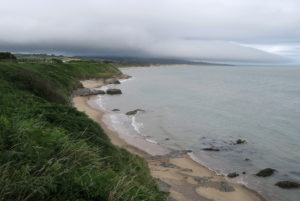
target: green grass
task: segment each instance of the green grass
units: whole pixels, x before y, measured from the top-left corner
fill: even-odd
[[[73,62],[66,64],[37,64],[0,62],[0,190],[0,200],[112,200],[139,200],[165,200],[166,195],[158,191],[157,186],[150,174],[145,161],[141,158],[111,144],[109,139],[100,126],[81,112],[72,107],[69,102],[69,97],[73,89],[81,86],[79,79],[111,77],[121,72],[111,65],[92,62]]]

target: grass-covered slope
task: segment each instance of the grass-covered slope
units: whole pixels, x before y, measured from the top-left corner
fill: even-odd
[[[90,119],[83,113],[79,112],[69,104],[69,96],[74,89],[80,86],[79,79],[107,77],[120,73],[119,70],[110,65],[90,62],[76,62],[65,64],[39,64],[0,62],[0,200],[97,200],[164,200],[165,196],[159,192],[151,176],[144,160],[137,156],[130,154],[126,150],[114,147],[99,125]]]

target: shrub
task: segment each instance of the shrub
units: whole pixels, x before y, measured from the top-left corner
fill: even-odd
[[[12,54],[9,52],[0,52],[0,61],[16,61],[16,57]]]

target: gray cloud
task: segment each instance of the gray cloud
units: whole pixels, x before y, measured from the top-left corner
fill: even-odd
[[[263,1],[257,0],[159,0],[79,0],[75,1],[61,0],[45,0],[41,1],[35,0],[11,0],[2,3],[0,10],[0,50],[4,50],[28,52],[40,51],[49,52],[58,52],[70,54],[96,54],[135,56],[173,57],[180,58],[224,61],[273,62],[286,61],[282,56],[300,55],[299,48],[293,48],[300,44],[300,2],[295,0],[267,0]],[[283,46],[290,51],[274,51],[279,46]]]

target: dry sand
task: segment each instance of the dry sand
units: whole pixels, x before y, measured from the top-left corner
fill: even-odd
[[[170,200],[185,201],[213,201],[264,201],[265,199],[257,193],[248,189],[242,185],[231,182],[226,177],[217,175],[212,171],[196,162],[191,159],[188,154],[170,154],[162,157],[154,156],[128,143],[120,137],[118,133],[108,128],[108,127],[102,120],[104,112],[96,109],[88,104],[89,99],[94,97],[80,97],[78,96],[73,98],[74,106],[80,111],[84,112],[92,119],[100,124],[109,137],[112,143],[146,159],[152,176],[157,179],[160,187],[162,189],[170,192]],[[95,80],[82,81],[83,86],[89,88],[99,87],[103,85],[103,82]]]

